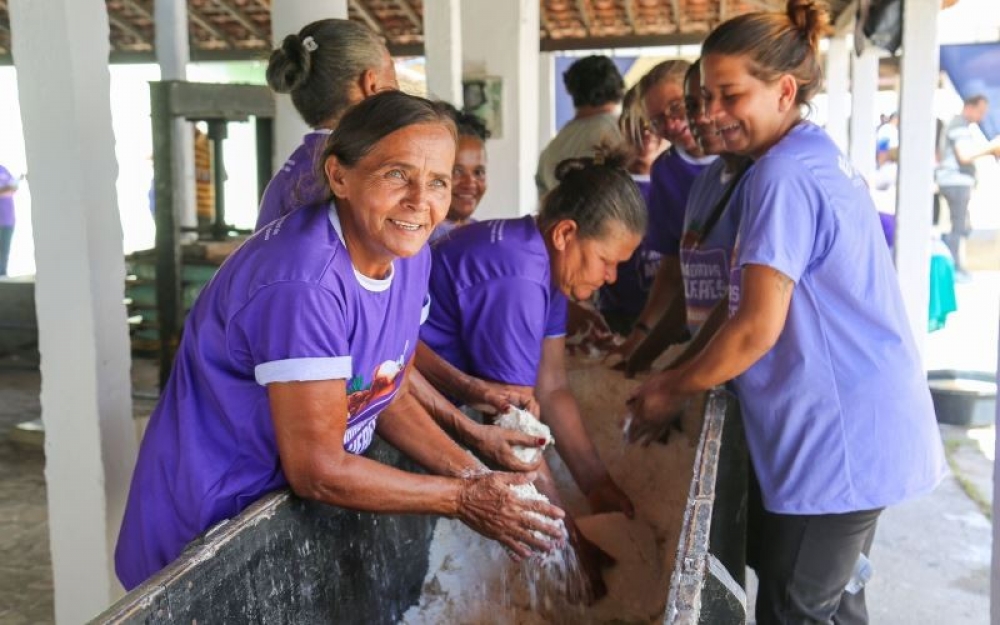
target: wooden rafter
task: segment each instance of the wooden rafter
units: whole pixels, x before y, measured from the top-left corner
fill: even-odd
[[[360,0],[349,0],[349,4],[357,13],[371,30],[380,35],[384,35],[384,31],[382,28],[381,24],[367,9]]]
[[[422,20],[410,4],[408,0],[397,0],[395,2],[411,23],[416,32],[423,32],[423,27]]]
[[[124,20],[115,15],[108,14],[108,18],[111,25],[135,39],[138,47],[143,48],[152,49],[152,45],[148,40],[146,35]]]
[[[233,7],[227,0],[214,0],[214,4],[222,9],[256,39],[264,41],[269,41],[267,35],[262,32],[257,25],[242,12]]]
[[[580,18],[582,24],[587,34],[592,34],[592,27],[590,17],[588,11],[588,7],[587,0],[576,0],[576,5]]]

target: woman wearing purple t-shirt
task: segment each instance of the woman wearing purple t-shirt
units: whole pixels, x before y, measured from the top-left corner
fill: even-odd
[[[143,438],[116,550],[116,570],[129,590],[173,560],[190,540],[221,520],[235,516],[265,493],[289,487],[299,496],[347,508],[379,512],[440,514],[456,518],[523,557],[563,537],[559,525],[545,522],[564,516],[556,506],[520,499],[509,486],[530,482],[535,474],[492,473],[450,439],[411,396],[406,382],[428,305],[426,297],[431,258],[425,241],[447,211],[456,137],[453,122],[439,105],[395,91],[371,97],[347,113],[325,149],[324,165],[334,201],[305,207],[273,222],[235,251],[204,289],[189,314],[171,375]],[[407,473],[362,456],[376,433],[426,468],[432,475]]]
[[[380,92],[398,89],[394,64],[380,38],[365,26],[349,20],[327,19],[308,24],[297,34],[288,35],[270,57],[267,73],[268,84],[278,93],[289,93],[297,111],[314,130],[305,136],[303,142],[269,183],[262,198],[256,229],[260,230],[269,223],[300,208],[328,201],[330,190],[317,165],[329,136],[348,107]],[[419,350],[416,360],[419,370],[409,377],[414,390],[439,422],[453,430],[464,440],[473,440],[478,450],[488,446],[504,457],[504,466],[518,470],[530,468],[517,461],[511,449],[493,432],[470,433],[464,430],[471,426],[454,414],[448,414],[435,388],[448,392],[461,391],[461,397],[469,402],[489,406],[502,411],[508,403],[533,405],[532,399],[460,374],[429,350]],[[433,387],[423,376],[433,379]]]
[[[686,204],[694,179],[717,157],[704,155],[691,133],[684,108],[684,77],[689,65],[686,61],[670,60],[659,64],[643,77],[640,83],[646,113],[654,131],[671,143],[671,147],[656,159],[650,171],[651,186],[648,198],[649,228],[640,247],[628,264],[622,267],[622,285],[632,285],[631,292],[623,292],[624,288],[613,288],[615,307],[603,305],[602,311],[610,318],[619,317],[618,324],[625,323],[630,329],[627,340],[615,351],[626,359],[642,339],[667,311],[671,303],[677,300],[675,326],[682,330],[671,341],[677,342],[687,335],[683,330],[683,283],[681,278],[679,250]]]
[[[740,402],[757,489],[751,489],[749,559],[759,576],[756,623],[867,623],[863,580],[852,577],[856,567],[865,565],[881,509],[931,491],[944,473],[942,446],[922,365],[908,324],[896,276],[866,184],[822,128],[802,119],[802,110],[822,85],[818,40],[829,29],[828,13],[812,0],[790,0],[785,13],[751,13],[729,20],[709,35],[703,46],[703,84],[711,113],[729,150],[755,159],[737,196],[743,207],[730,283],[730,316],[706,347],[687,364],[648,379],[629,404],[643,425],[667,419],[688,396],[732,379]]]
[[[567,296],[583,301],[604,284],[615,280],[618,263],[630,257],[646,228],[646,212],[638,190],[623,167],[610,161],[598,164],[591,159],[569,159],[556,168],[560,183],[544,197],[538,217],[479,222],[462,228],[435,246],[429,294],[434,304],[420,339],[452,364],[469,374],[534,392],[541,410],[540,417],[551,429],[560,455],[595,512],[620,511],[632,515],[632,503],[613,481],[581,423],[578,405],[569,387],[564,363]],[[538,489],[558,502],[552,480],[545,474]],[[581,547],[570,523],[570,531],[585,566],[594,562]],[[591,581],[600,589],[599,567],[590,565]]]
[[[490,134],[483,121],[474,115],[452,108],[452,112],[458,131],[458,144],[454,166],[452,172],[453,183],[452,190],[452,200],[446,219],[432,232],[430,240],[432,244],[455,229],[476,222],[472,217],[487,189],[487,164],[486,141]]]

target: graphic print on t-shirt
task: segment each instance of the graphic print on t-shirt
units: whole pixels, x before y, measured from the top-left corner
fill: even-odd
[[[368,380],[363,374],[356,373],[350,380],[347,387],[348,413],[348,427],[344,437],[345,449],[350,453],[360,454],[370,445],[377,421],[376,417],[393,399],[402,381],[402,373],[406,366],[409,341],[407,341],[399,358],[395,360],[386,360],[375,367]]]

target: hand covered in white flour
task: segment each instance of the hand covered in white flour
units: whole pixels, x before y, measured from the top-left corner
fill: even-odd
[[[533,552],[547,552],[555,546],[555,542],[564,539],[564,526],[561,522],[565,514],[561,509],[545,501],[522,498],[510,487],[529,484],[538,477],[535,472],[518,474],[494,472],[466,478],[458,502],[457,518],[475,531],[504,545],[515,557],[524,558],[530,557]]]
[[[532,448],[540,450],[548,443],[548,439],[532,434],[507,429],[493,425],[481,425],[477,424],[473,431],[474,439],[469,443],[479,454],[493,463],[507,470],[518,472],[535,471],[540,465],[543,457],[542,453],[533,453],[533,459],[526,460],[522,459],[525,454],[518,454],[515,447]]]

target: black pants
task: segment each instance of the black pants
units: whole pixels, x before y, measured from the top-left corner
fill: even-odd
[[[971,232],[968,213],[968,207],[971,197],[971,186],[942,186],[939,191],[948,203],[951,225],[951,231],[944,238],[953,258],[956,270],[963,270],[963,265],[960,256],[960,242]]]
[[[868,623],[864,588],[855,594],[847,593],[845,589],[860,554],[869,554],[881,509],[841,514],[809,515],[788,515],[772,513],[764,510],[756,480],[751,478],[748,527],[748,563],[756,572],[759,579],[755,615],[757,625],[824,624],[851,625]]]
[[[0,226],[0,276],[6,276],[12,236],[14,226]]]

